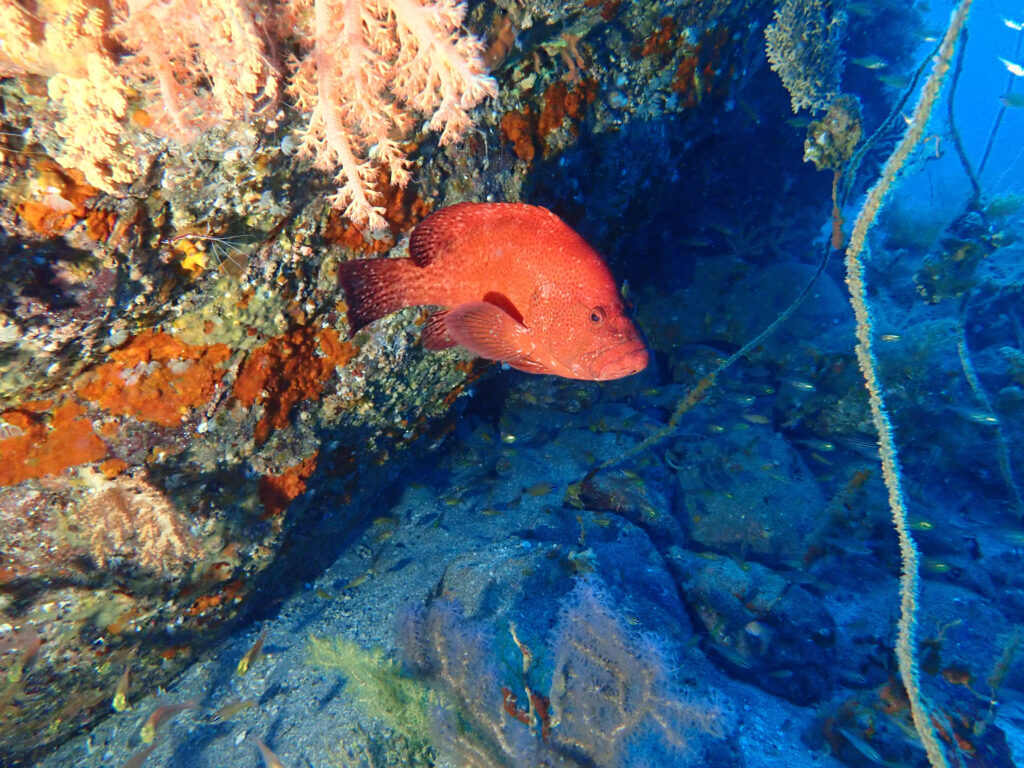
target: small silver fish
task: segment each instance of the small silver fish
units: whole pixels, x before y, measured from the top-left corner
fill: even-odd
[[[884,85],[899,90],[905,89],[910,84],[910,80],[907,76],[892,74],[885,74],[878,76],[878,80]]]
[[[813,392],[816,388],[813,383],[805,380],[795,379],[789,378],[782,381],[795,389],[806,392]]]
[[[795,443],[811,449],[812,451],[827,452],[835,451],[835,444],[818,438],[803,438],[794,440]]]
[[[999,98],[1001,103],[1005,106],[1011,108],[1024,108],[1024,94],[1009,92],[1002,94]]]
[[[860,753],[871,762],[882,764],[883,759],[879,752],[864,739],[847,728],[837,728],[838,732]]]
[[[954,408],[953,411],[963,418],[977,424],[992,426],[998,426],[1000,422],[998,418],[989,410],[980,408],[970,409]]]
[[[877,10],[872,3],[864,2],[851,2],[846,5],[846,11],[858,16],[867,17],[874,16]]]
[[[851,63],[871,70],[876,70],[884,68],[888,66],[888,62],[874,54],[869,56],[851,59]]]
[[[999,57],[999,61],[1003,64],[1010,73],[1016,77],[1024,77],[1024,65]]]

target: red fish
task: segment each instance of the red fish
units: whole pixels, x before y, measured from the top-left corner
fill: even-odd
[[[519,370],[585,380],[606,380],[624,377],[645,369],[649,356],[637,328],[627,316],[619,291],[602,258],[572,229],[546,208],[513,203],[462,203],[436,211],[413,230],[409,246],[410,258],[357,260],[340,264],[339,279],[348,303],[348,319],[352,334],[374,321],[408,306],[429,305],[441,308],[430,317],[423,331],[423,346],[435,351],[459,345],[484,358],[502,362]]]

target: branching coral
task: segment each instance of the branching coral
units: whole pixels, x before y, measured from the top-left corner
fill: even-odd
[[[164,134],[188,142],[199,132],[222,122],[246,116],[258,107],[269,108],[276,106],[280,74],[272,65],[261,27],[266,21],[256,4],[245,0],[118,0],[116,36],[133,54],[121,63],[138,81],[155,83],[160,93],[154,104],[165,119],[155,122]]]
[[[410,132],[415,118],[427,116],[427,129],[439,132],[441,145],[457,141],[471,124],[470,111],[497,88],[484,71],[482,42],[459,30],[467,6],[454,0],[287,0],[265,4],[244,0],[39,0],[31,13],[23,0],[0,0],[0,76],[40,75],[48,78],[49,95],[65,112],[55,131],[65,140],[60,161],[83,171],[89,183],[110,193],[135,179],[142,166],[125,128],[137,90],[149,98],[138,104],[154,112],[139,124],[152,124],[156,132],[185,143],[209,128],[275,109],[284,79],[297,108],[309,115],[301,148],[318,169],[335,173],[339,188],[330,200],[358,225],[377,230],[385,224],[377,186],[385,180],[403,187],[411,177],[401,140]],[[297,46],[299,53],[282,65],[275,61],[275,50]]]
[[[311,637],[308,644],[309,663],[316,668],[341,671],[346,677],[346,689],[360,710],[369,718],[379,718],[390,728],[417,745],[425,744],[429,735],[432,709],[442,704],[440,697],[423,684],[402,674],[400,664],[386,657],[382,650],[364,650],[355,643],[343,638]]]
[[[503,696],[493,655],[492,638],[479,626],[464,619],[459,609],[449,601],[437,601],[427,610],[408,610],[399,623],[399,643],[409,666],[420,676],[438,687],[448,706],[436,708],[432,725],[432,744],[454,764],[470,768],[492,768],[505,765],[523,768],[544,764],[542,745],[521,722],[506,716],[503,710]]]
[[[816,111],[822,110],[838,95],[845,57],[840,46],[845,36],[847,20],[845,13],[833,9],[829,0],[785,0],[774,14],[774,22],[765,29],[767,55],[772,69],[779,75],[790,94],[793,112],[806,108]]]
[[[396,138],[408,133],[413,115],[430,114],[428,128],[441,132],[440,144],[456,142],[470,124],[469,111],[486,97],[496,95],[496,84],[484,73],[482,44],[474,38],[457,34],[466,6],[449,0],[426,4],[412,0],[296,0],[299,9],[312,3],[312,48],[295,69],[289,89],[300,109],[311,114],[301,150],[322,170],[337,170],[335,179],[340,185],[331,202],[354,221],[371,229],[382,229],[385,223],[377,187],[383,170],[392,185],[405,186],[411,177],[405,155]]]
[[[669,675],[671,667],[664,648],[653,634],[630,631],[621,615],[614,611],[609,597],[594,579],[581,579],[562,608],[552,644],[555,666],[550,694],[553,731],[561,742],[595,756],[597,765],[625,765],[630,747],[644,734],[653,733],[673,754],[686,754],[693,736],[704,733],[723,737],[723,706],[715,700],[701,701],[683,694],[672,685]]]
[[[42,0],[32,13],[15,0],[3,0],[0,6],[0,76],[38,74],[48,77],[48,96],[63,107],[65,118],[56,125],[56,131],[64,140],[63,164],[81,169],[90,185],[109,190],[116,184],[130,182],[138,173],[131,144],[124,139],[122,125],[127,109],[128,84],[117,72],[113,58],[108,54],[110,14],[106,5],[82,0],[61,3],[56,0]]]
[[[667,653],[654,635],[630,630],[597,579],[580,579],[563,604],[549,647],[555,664],[548,698],[527,689],[530,712],[518,709],[511,689],[500,687],[489,636],[459,613],[451,603],[435,602],[428,610],[409,612],[400,625],[400,643],[413,670],[440,687],[451,706],[437,711],[433,745],[455,764],[483,768],[495,766],[582,765],[612,768],[634,763],[639,754],[680,757],[686,755],[694,739],[703,734],[721,737],[725,729],[725,707],[718,701],[687,696],[672,683]],[[529,726],[533,717],[539,719],[539,734]]]
[[[177,570],[182,562],[193,562],[201,556],[202,550],[196,538],[190,533],[187,522],[162,492],[145,479],[120,475],[112,480],[103,480],[81,510],[81,519],[88,524],[87,536],[91,555],[98,565],[102,567],[115,557],[124,557],[135,561],[143,567],[158,570]]]

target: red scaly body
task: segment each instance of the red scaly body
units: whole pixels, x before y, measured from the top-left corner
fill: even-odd
[[[381,317],[408,306],[429,305],[443,308],[432,316],[424,332],[424,345],[433,350],[460,344],[479,355],[531,373],[547,373],[572,378],[598,380],[618,378],[640,371],[647,365],[647,351],[634,324],[628,317],[615,283],[603,260],[580,236],[547,209],[522,204],[463,203],[437,211],[416,227],[410,241],[410,258],[351,261],[340,265],[339,278],[349,304],[349,321],[353,332]]]

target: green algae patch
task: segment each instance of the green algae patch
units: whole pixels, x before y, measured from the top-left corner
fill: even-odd
[[[225,344],[233,350],[250,350],[261,345],[268,338],[282,333],[289,325],[283,311],[287,305],[280,292],[271,290],[267,286],[252,287],[224,274],[204,294],[205,304],[177,318],[171,323],[179,339],[189,345]]]
[[[413,747],[426,747],[429,743],[431,731],[430,709],[443,704],[441,697],[424,684],[402,674],[400,663],[387,657],[382,649],[365,649],[353,642],[341,637],[330,638],[312,636],[307,643],[308,664],[321,669],[336,670],[346,677],[346,690],[354,703],[368,718],[376,718],[393,731],[406,737]]]

